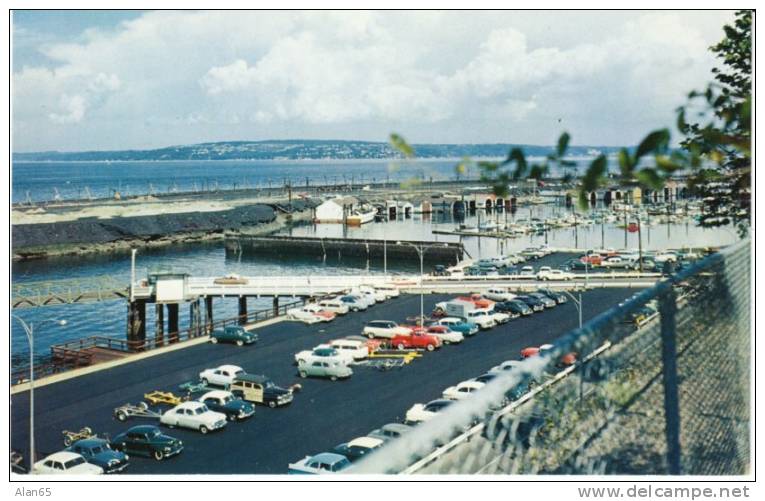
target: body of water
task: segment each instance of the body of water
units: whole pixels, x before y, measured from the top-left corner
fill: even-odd
[[[547,206],[518,208],[516,213],[498,212],[488,215],[481,211],[458,220],[448,215],[422,215],[353,227],[331,224],[297,226],[282,232],[293,235],[400,240],[462,241],[468,253],[474,258],[489,257],[520,250],[531,245],[547,243],[552,246],[587,248],[605,247],[638,247],[638,233],[628,233],[626,246],[624,230],[610,224],[552,230],[546,235],[529,235],[513,239],[466,237],[432,234],[433,229],[452,229],[460,222],[474,225],[488,217],[509,222],[515,218],[546,217],[552,214],[562,214],[564,209]],[[349,274],[383,274],[383,260],[344,259],[291,257],[239,256],[227,255],[222,242],[170,247],[139,252],[137,260],[137,276],[145,276],[148,270],[160,266],[167,266],[199,276],[220,276],[229,273],[252,276]],[[53,306],[15,310],[14,314],[41,326],[35,333],[35,354],[47,356],[51,344],[93,335],[125,337],[127,305],[122,299],[97,303]],[[130,275],[130,256],[126,254],[110,254],[12,263],[13,283],[93,277],[107,275],[128,283]],[[728,228],[704,229],[689,224],[645,224],[642,234],[644,249],[661,249],[684,246],[726,245],[736,240],[735,232]],[[28,353],[26,337],[17,322],[12,322],[12,353],[23,362]],[[215,314],[219,320],[237,315],[237,302],[235,298],[216,300]],[[419,265],[415,262],[404,263],[392,261],[387,264],[389,274],[418,273]],[[271,299],[250,300],[249,309],[270,308]],[[182,308],[180,317],[181,329],[189,324],[188,308]],[[147,310],[147,334],[153,332],[153,309]],[[66,319],[67,326],[39,323],[47,319]]]

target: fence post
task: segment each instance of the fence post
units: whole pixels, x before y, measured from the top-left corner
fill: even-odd
[[[677,307],[675,290],[671,287],[668,292],[661,296],[659,306],[661,325],[662,353],[664,397],[665,431],[667,450],[668,475],[681,475],[680,421],[677,364],[676,315]]]

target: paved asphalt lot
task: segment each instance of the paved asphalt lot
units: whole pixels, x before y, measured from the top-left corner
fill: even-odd
[[[521,348],[550,342],[577,325],[576,308],[571,302],[478,334],[459,345],[445,346],[433,353],[428,353],[399,370],[381,372],[368,367],[357,367],[350,380],[334,382],[316,379],[300,380],[293,364],[293,354],[331,339],[359,333],[365,322],[374,319],[402,320],[419,312],[419,296],[403,295],[362,313],[351,313],[328,324],[309,326],[293,322],[281,322],[258,330],[260,341],[255,345],[239,348],[233,345],[203,344],[42,387],[35,391],[36,413],[35,425],[38,454],[63,449],[61,430],[77,430],[87,425],[97,433],[115,435],[128,427],[140,424],[157,424],[153,420],[137,418],[122,424],[112,417],[113,408],[126,402],[137,403],[144,393],[154,390],[177,391],[178,384],[197,378],[200,370],[228,363],[239,365],[249,372],[266,374],[285,387],[297,382],[303,385],[290,406],[274,409],[258,406],[254,417],[241,423],[229,423],[226,429],[204,436],[192,430],[162,428],[166,433],[184,440],[185,448],[181,454],[162,462],[140,457],[132,458],[127,474],[218,474],[287,473],[287,464],[363,435],[387,422],[401,422],[408,408],[416,402],[426,402],[439,397],[446,387],[478,375],[504,360],[518,358]],[[28,391],[11,397],[12,448],[26,452],[28,448]],[[635,289],[600,289],[584,293],[585,321],[634,293]],[[449,296],[425,296],[426,311]]]

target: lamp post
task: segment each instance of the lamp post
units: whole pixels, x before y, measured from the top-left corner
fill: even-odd
[[[563,290],[563,292],[569,296],[572,300],[577,308],[578,314],[578,320],[579,330],[581,331],[583,324],[582,300],[582,296],[581,291],[579,291],[578,298],[573,295],[569,291]],[[583,397],[584,371],[584,364],[580,362],[580,402],[582,401]]]
[[[35,461],[34,426],[34,324],[25,321],[17,315],[11,314],[11,317],[19,321],[25,332],[28,341],[29,349],[29,358],[30,406],[30,448],[29,471],[31,471]],[[47,323],[56,323],[62,326],[67,324],[67,320],[56,320],[48,319],[40,322],[37,326]]]
[[[439,247],[448,247],[446,243],[438,245],[428,245],[426,246],[421,244],[418,246],[412,243],[398,241],[397,244],[400,245],[404,244],[408,245],[416,250],[420,259],[420,327],[424,326],[424,254],[427,249]]]

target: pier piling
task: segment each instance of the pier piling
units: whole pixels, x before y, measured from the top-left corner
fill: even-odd
[[[237,322],[241,325],[245,325],[247,322],[247,296],[240,296],[238,299],[238,319],[240,320]]]
[[[204,298],[205,302],[205,334],[211,334],[213,330],[213,299],[211,296],[207,296]]]
[[[160,304],[155,304],[155,345],[158,347],[164,345],[164,305]]]
[[[170,344],[178,342],[179,338],[179,306],[176,302],[167,304],[168,320],[168,332],[169,330],[168,340]]]

